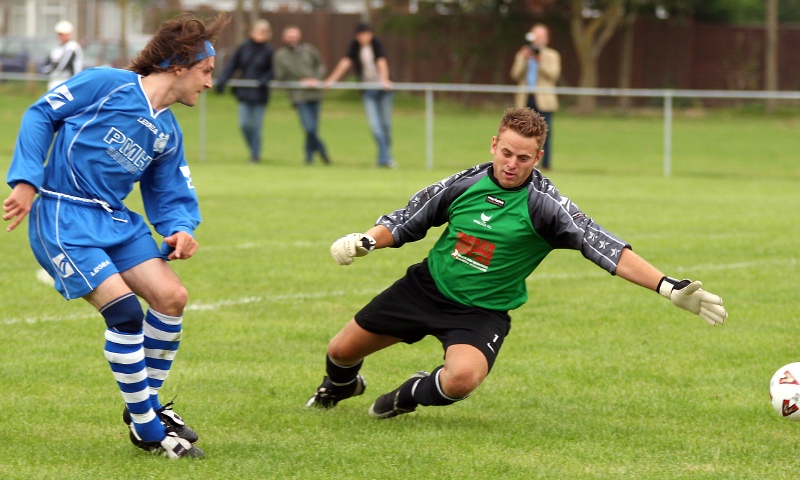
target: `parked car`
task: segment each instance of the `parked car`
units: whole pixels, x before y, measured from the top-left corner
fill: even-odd
[[[52,49],[58,46],[58,39],[54,37],[0,37],[0,71],[7,72],[38,72],[41,67],[47,60]]]
[[[127,41],[127,55],[123,56],[121,52],[121,45],[119,39],[87,39],[82,42],[84,64],[84,68],[90,68],[98,66],[110,66],[118,68],[123,68],[127,66],[135,55],[144,48],[150,37],[136,37]]]

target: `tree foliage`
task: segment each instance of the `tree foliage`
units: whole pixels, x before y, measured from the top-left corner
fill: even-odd
[[[492,65],[496,77],[488,80],[494,83],[508,83],[508,66],[504,65],[505,52],[516,51],[524,42],[524,32],[528,30],[533,20],[526,12],[521,0],[498,1],[490,0],[484,2],[468,1],[453,3],[422,2],[414,15],[396,15],[398,10],[402,11],[407,5],[406,1],[389,3],[383,11],[379,12],[378,19],[382,31],[399,34],[407,38],[417,39],[412,44],[415,56],[447,65],[444,77],[430,80],[471,83],[477,65]],[[432,52],[427,46],[432,43],[446,47]]]

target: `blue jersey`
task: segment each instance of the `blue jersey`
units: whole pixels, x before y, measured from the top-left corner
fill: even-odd
[[[7,180],[11,187],[20,182],[30,183],[42,194],[53,193],[64,198],[73,198],[80,202],[93,202],[110,211],[127,210],[123,202],[138,180],[147,218],[158,233],[165,237],[182,230],[192,234],[201,221],[196,194],[185,158],[180,127],[170,109],[155,110],[146,96],[142,84],[142,77],[130,71],[101,67],[84,71],[49,92],[31,106],[24,114]]]

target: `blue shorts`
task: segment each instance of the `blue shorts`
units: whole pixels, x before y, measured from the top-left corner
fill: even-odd
[[[148,226],[140,215],[129,210],[114,210],[110,212],[99,204],[86,200],[51,195],[40,191],[40,196],[34,201],[29,220],[29,238],[33,253],[38,262],[54,279],[54,287],[68,300],[85,296],[113,274],[125,271],[152,258],[165,258],[160,252]]]

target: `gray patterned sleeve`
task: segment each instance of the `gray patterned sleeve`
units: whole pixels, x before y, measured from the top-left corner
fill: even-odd
[[[610,273],[615,274],[622,250],[631,247],[628,243],[609,232],[584,213],[567,197],[561,195],[548,179],[537,176],[529,186],[529,209],[533,225],[537,232],[556,249],[568,249],[579,250],[583,256]]]
[[[382,225],[389,229],[394,238],[393,248],[397,248],[408,242],[416,241],[425,237],[429,229],[440,226],[447,222],[448,209],[452,202],[472,185],[485,175],[491,163],[476,166],[457,173],[423,189],[413,195],[406,206],[391,213],[383,215],[377,219],[376,225]]]

